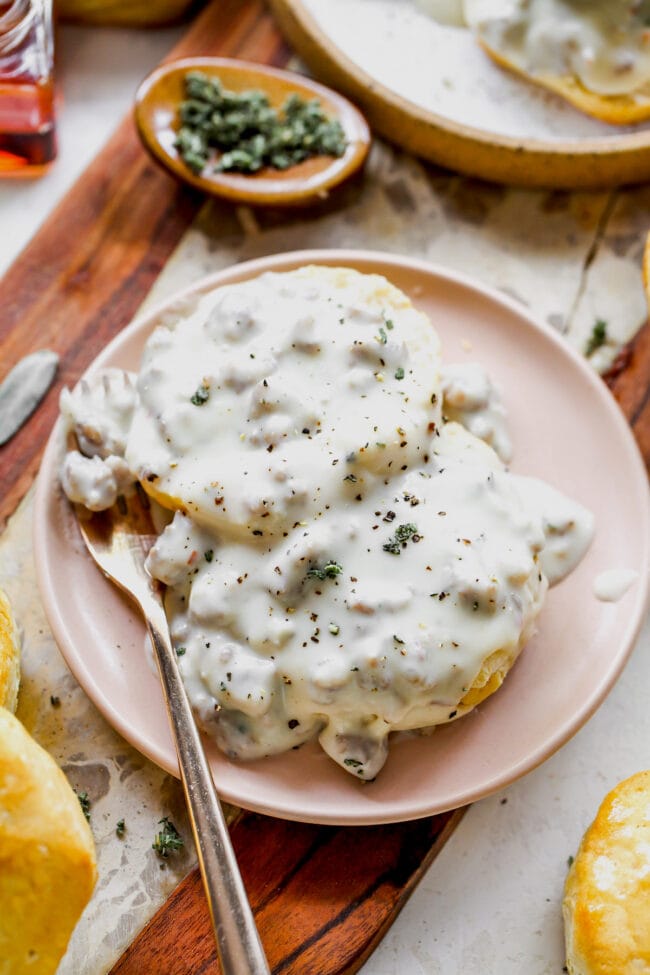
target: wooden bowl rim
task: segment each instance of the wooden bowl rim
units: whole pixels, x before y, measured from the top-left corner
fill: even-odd
[[[493,133],[447,118],[420,106],[394,91],[370,75],[334,44],[301,0],[269,0],[282,30],[308,64],[352,97],[358,97],[362,107],[368,112],[377,131],[408,149],[431,160],[467,173],[505,182],[516,182],[523,185],[571,188],[603,186],[645,180],[650,176],[650,124],[647,131],[592,138],[551,141],[533,138],[519,138]],[[396,116],[400,117],[405,129],[404,137],[395,131]],[[394,114],[384,128],[381,117],[387,109]],[[521,163],[525,161],[534,168],[527,173]],[[458,154],[458,159],[449,158],[452,151]],[[476,159],[477,148],[482,156]]]

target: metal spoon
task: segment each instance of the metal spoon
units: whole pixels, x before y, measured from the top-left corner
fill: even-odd
[[[151,521],[148,498],[140,488],[104,512],[94,514],[76,505],[78,521],[82,536],[92,557],[108,578],[132,598],[142,611],[154,649],[174,739],[200,867],[216,938],[218,954],[223,975],[271,975],[238,867],[214,784],[171,642],[161,594],[162,588],[147,572],[144,565],[146,555],[157,537]]]

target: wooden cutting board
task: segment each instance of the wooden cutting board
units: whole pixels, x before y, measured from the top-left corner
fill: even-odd
[[[202,204],[202,197],[176,185],[143,153],[129,116],[0,282],[0,372],[4,375],[24,354],[49,346],[62,357],[57,383],[20,433],[0,450],[0,524],[8,518],[31,485],[56,414],[60,386],[73,384],[106,343],[130,321]],[[274,975],[341,975],[357,971],[396,916],[420,878],[460,821],[462,810],[415,822],[378,827],[342,828],[304,825],[243,813],[232,827],[233,841]],[[194,871],[178,888],[113,969],[116,975],[154,972],[158,975],[195,975],[219,972],[198,873]],[[291,55],[260,0],[219,0],[206,8],[170,56],[217,55],[246,58],[282,67]],[[650,462],[650,330],[646,327],[620,359],[609,381],[634,428],[646,458]]]
[[[382,937],[430,863],[459,822],[464,810],[409,823],[370,827],[322,827],[243,813],[231,828],[233,844],[273,975],[350,975],[358,970]],[[197,868],[181,883],[111,971],[110,975],[217,975],[221,970],[216,957],[211,924]]]

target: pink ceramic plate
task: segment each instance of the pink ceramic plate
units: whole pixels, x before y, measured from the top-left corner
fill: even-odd
[[[548,596],[538,631],[499,692],[465,718],[425,736],[394,741],[387,764],[374,783],[362,784],[341,770],[313,743],[287,754],[247,764],[234,764],[209,745],[209,754],[218,790],[224,799],[253,810],[290,819],[335,824],[373,824],[422,817],[479,799],[531,770],[558,749],[590,717],[614,683],[632,647],[643,616],[646,598],[649,511],[644,467],[625,419],[601,380],[555,333],[535,322],[515,303],[466,279],[417,261],[372,252],[314,251],[281,255],[241,264],[200,281],[193,290],[203,291],[273,270],[283,271],[314,262],[382,273],[427,312],[443,341],[445,361],[480,359],[503,388],[515,449],[514,470],[544,478],[593,510],[598,532],[587,556],[577,570]],[[158,682],[145,653],[144,629],[136,611],[101,575],[83,549],[72,512],[60,492],[57,475],[62,450],[61,431],[57,425],[48,445],[39,478],[36,499],[35,541],[40,588],[55,637],[74,675],[106,718],[125,738],[157,764],[177,775],[177,765]],[[151,330],[182,300],[182,296],[143,317],[120,334],[97,359],[91,369],[113,365],[137,370],[142,347]],[[638,569],[641,580],[618,603],[602,604],[592,595],[592,579],[602,570],[620,566]]]

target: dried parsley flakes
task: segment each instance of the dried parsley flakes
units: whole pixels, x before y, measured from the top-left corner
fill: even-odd
[[[585,355],[588,359],[598,349],[606,343],[608,339],[607,330],[607,322],[599,318],[594,325],[590,336],[585,347]]]
[[[203,382],[197,389],[190,399],[191,403],[196,406],[202,406],[208,401],[210,394],[209,386],[208,388]]]
[[[412,523],[399,524],[395,530],[393,537],[386,543],[382,545],[383,550],[392,554],[399,555],[409,540],[419,541],[420,537],[417,533],[417,526]]]
[[[187,73],[184,79],[185,98],[179,109],[180,126],[174,144],[185,164],[196,174],[200,174],[206,167],[214,150],[221,153],[214,169],[219,172],[254,173],[267,166],[283,170],[314,156],[327,155],[340,158],[344,153],[347,143],[343,129],[339,122],[328,118],[317,99],[306,101],[296,94],[289,96],[280,111],[275,110],[263,92],[253,90],[238,92],[225,90],[218,78],[196,71]]]
[[[166,859],[173,853],[179,851],[184,845],[184,840],[173,823],[167,817],[163,817],[159,822],[162,826],[162,828],[155,837],[152,847],[160,858]]]
[[[328,578],[334,578],[342,573],[343,568],[338,562],[328,561],[323,567],[315,566],[310,567],[306,574],[306,578],[315,578],[322,581]]]
[[[90,815],[91,801],[86,791],[82,791],[77,793],[76,794],[84,816],[87,822],[90,822]]]

